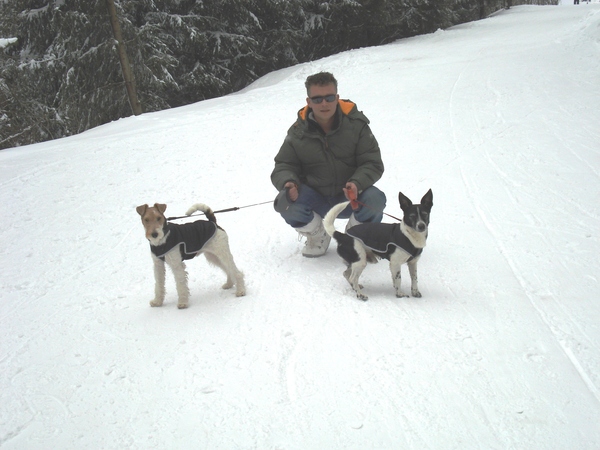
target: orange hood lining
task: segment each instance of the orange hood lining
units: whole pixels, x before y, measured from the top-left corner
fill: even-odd
[[[356,107],[354,103],[348,100],[340,100],[342,99],[338,100],[338,104],[342,110],[343,114],[348,115],[353,108]],[[306,120],[309,108],[308,104],[299,112],[299,114],[302,120]]]

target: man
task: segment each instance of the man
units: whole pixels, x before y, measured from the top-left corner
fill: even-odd
[[[346,229],[361,222],[381,222],[386,200],[385,194],[373,185],[382,175],[384,168],[378,144],[369,127],[369,120],[359,111],[354,103],[348,100],[340,100],[337,91],[337,81],[331,73],[321,72],[307,78],[305,84],[307,91],[307,105],[298,112],[297,120],[289,130],[283,144],[275,158],[275,166],[271,176],[272,184],[281,192],[274,205],[286,222],[308,239],[302,253],[305,257],[316,257],[324,255],[331,241],[324,228],[321,220],[332,206],[346,200],[359,200],[353,211],[350,206],[338,216],[349,219]]]

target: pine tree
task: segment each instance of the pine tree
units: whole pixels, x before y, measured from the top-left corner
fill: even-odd
[[[114,0],[115,5],[136,84],[138,97],[145,111],[155,111],[191,103],[237,91],[268,72],[354,48],[385,43],[475,19],[505,6],[505,0],[350,0]],[[105,0],[0,0],[0,37],[16,37],[17,42],[0,50],[0,148],[22,145],[71,135],[131,114]],[[514,0],[514,4],[533,1],[546,4],[557,0]]]

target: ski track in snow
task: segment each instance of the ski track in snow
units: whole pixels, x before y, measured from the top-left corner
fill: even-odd
[[[83,448],[391,448],[421,449],[530,448],[600,449],[600,335],[597,279],[600,211],[600,109],[600,3],[573,7],[515,7],[487,19],[374,48],[360,49],[272,73],[238,93],[181,108],[124,119],[67,139],[0,152],[0,201],[7,206],[0,238],[0,449]],[[303,83],[307,75],[325,69],[337,74],[341,97],[353,99],[369,118],[382,150],[387,172],[377,185],[388,194],[387,213],[399,215],[398,190],[416,201],[431,187],[435,195],[428,243],[418,268],[422,299],[395,299],[387,260],[367,267],[361,280],[370,301],[358,301],[342,274],[344,266],[333,248],[316,261],[300,257],[302,244],[268,204],[217,215],[218,223],[228,232],[235,261],[245,273],[248,295],[242,298],[220,288],[225,276],[201,257],[187,263],[191,293],[190,309],[177,311],[174,283],[168,272],[165,306],[149,308],[154,286],[151,260],[135,207],[141,203],[167,202],[167,215],[179,215],[195,202],[205,202],[215,210],[267,201],[276,195],[269,181],[273,158],[305,95]],[[404,266],[403,287],[410,282]]]

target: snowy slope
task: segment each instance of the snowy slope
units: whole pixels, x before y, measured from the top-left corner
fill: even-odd
[[[70,138],[0,152],[0,201],[4,210],[0,238],[0,441],[1,449],[186,449],[600,449],[600,312],[598,275],[600,244],[600,3],[575,6],[515,7],[487,19],[376,48],[356,50],[270,74],[239,93],[172,110],[123,119]],[[142,203],[167,202],[167,215],[182,215],[191,204],[202,201],[218,209],[270,201],[276,193],[269,180],[273,158],[304,99],[303,79],[319,70],[331,70],[339,80],[340,97],[353,99],[369,118],[382,150],[386,171],[378,186],[388,194],[388,214],[399,215],[398,190],[416,201],[431,187],[435,197],[429,241],[419,265],[422,299],[395,299],[386,262],[368,267],[362,279],[369,302],[357,301],[341,274],[344,267],[333,246],[325,257],[314,260],[302,258],[297,236],[267,204],[217,215],[219,223],[228,231],[234,257],[246,276],[248,296],[240,298],[219,288],[225,277],[202,258],[188,263],[192,296],[189,310],[177,310],[172,276],[167,277],[168,296],[163,308],[149,308],[154,278],[149,251],[135,207]]]

